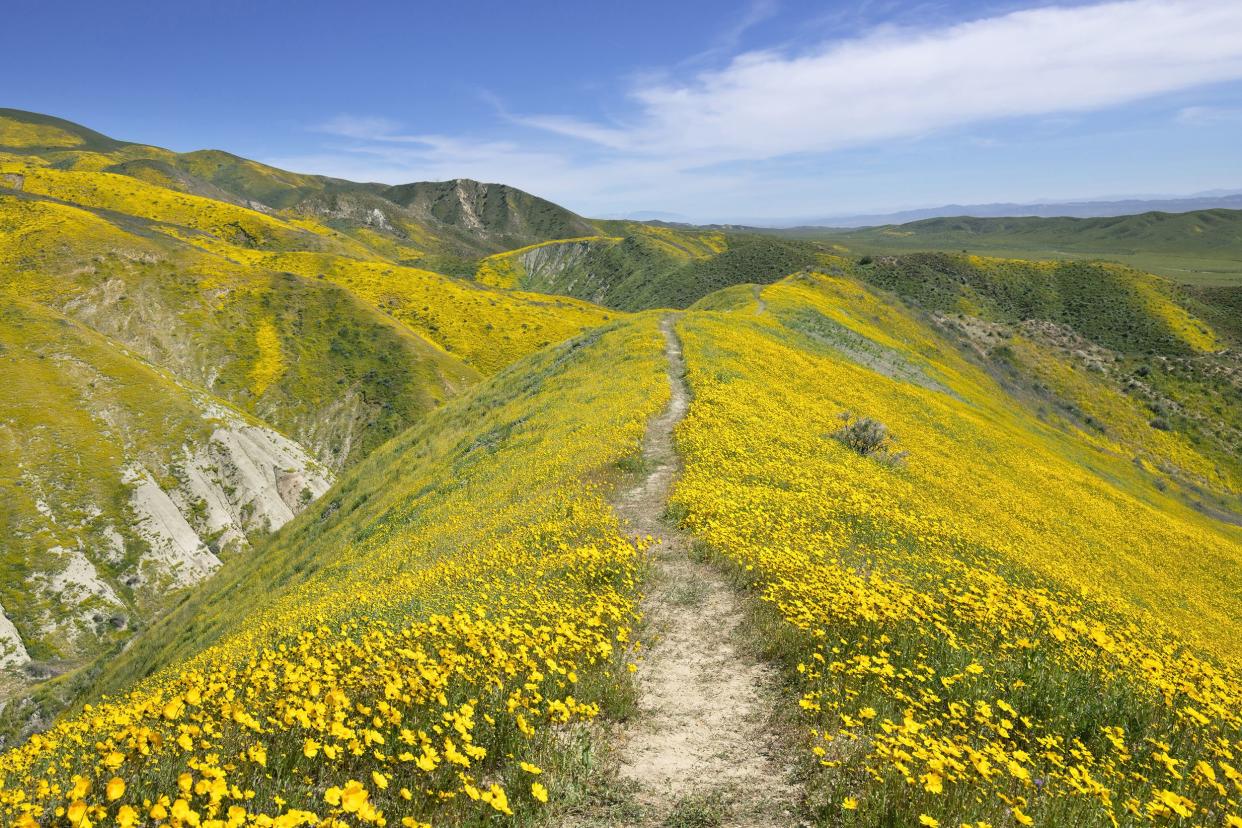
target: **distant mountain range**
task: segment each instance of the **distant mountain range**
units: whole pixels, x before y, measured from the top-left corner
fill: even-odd
[[[955,204],[885,213],[842,215],[823,217],[793,217],[773,219],[740,219],[729,224],[771,228],[822,227],[849,228],[899,224],[933,218],[950,217],[1066,217],[1085,218],[1129,215],[1155,211],[1178,213],[1212,209],[1242,209],[1242,190],[1213,190],[1180,197],[1029,203],[1008,202],[967,205]],[[663,218],[668,222],[679,219]]]
[[[600,218],[609,219],[635,221],[658,222],[688,224],[693,224],[693,219],[685,214],[656,210],[640,210],[630,212],[605,214]]]

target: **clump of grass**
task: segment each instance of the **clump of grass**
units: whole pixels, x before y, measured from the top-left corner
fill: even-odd
[[[698,581],[677,584],[670,592],[668,598],[673,605],[681,607],[697,607],[702,605],[706,598],[706,587],[702,582]]]
[[[894,441],[886,426],[881,422],[869,417],[856,418],[852,412],[846,411],[840,415],[842,426],[828,435],[862,456],[874,458],[889,465],[902,464],[907,456],[907,452],[897,449]]]
[[[662,515],[662,520],[667,526],[679,527],[688,515],[688,509],[682,504],[670,503],[666,507]]]
[[[718,791],[706,794],[690,794],[678,800],[662,824],[667,828],[711,828],[722,825],[729,814],[728,803]]]
[[[645,456],[640,453],[636,453],[619,459],[613,465],[624,474],[637,476],[642,475],[648,472],[651,465]]]

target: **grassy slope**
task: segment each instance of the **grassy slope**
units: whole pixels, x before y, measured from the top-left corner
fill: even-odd
[[[1236,366],[1216,350],[1237,341],[1228,290],[1178,292],[1159,280],[1119,267],[921,255],[840,268],[852,275],[791,277],[755,296],[745,284],[708,296],[681,322],[696,402],[678,437],[689,464],[672,509],[770,606],[760,625],[809,718],[815,814],[823,824],[915,824],[920,814],[1010,824],[1029,812],[1051,824],[1137,824],[1199,810],[1206,821],[1239,811],[1226,759],[1241,748],[1237,648],[1239,530],[1230,524],[1239,489]],[[174,788],[177,769],[189,766],[203,781],[184,806],[206,812],[214,801],[274,813],[277,795],[317,814],[344,805],[336,785],[396,810],[396,782],[415,772],[391,745],[406,744],[432,766],[419,783],[457,796],[445,801],[416,790],[418,815],[477,820],[539,799],[515,761],[546,756],[570,780],[563,742],[526,737],[515,710],[542,724],[622,702],[614,661],[590,647],[621,634],[632,605],[636,564],[592,482],[636,447],[643,421],[664,399],[658,343],[650,318],[625,321],[571,345],[546,349],[507,371],[481,361],[492,347],[516,354],[547,341],[543,330],[496,338],[473,315],[501,305],[530,320],[603,321],[597,308],[474,286],[395,263],[355,262],[349,239],[308,221],[246,216],[241,226],[157,194],[179,223],[162,225],[154,213],[113,214],[127,200],[66,208],[48,188],[90,200],[139,191],[39,173],[43,197],[11,199],[47,215],[31,225],[12,218],[14,287],[49,307],[84,308],[73,279],[39,279],[40,268],[63,259],[123,271],[164,255],[168,238],[234,280],[257,269],[299,283],[328,285],[454,360],[471,352],[491,381],[442,408],[359,464],[335,492],[242,565],[220,574],[98,677],[98,687],[120,690],[164,667],[132,696],[91,717],[68,718],[51,737],[0,759],[0,805],[14,815],[25,806],[13,795],[54,759],[57,786],[76,768],[95,776],[92,819]],[[901,463],[854,455],[831,437],[844,410],[884,420],[907,455]],[[275,315],[255,323],[246,387],[273,387],[288,366]],[[702,278],[634,288],[627,302],[689,301],[700,285],[740,282],[753,261]],[[444,736],[490,748],[465,779],[448,768]],[[424,297],[444,295],[466,309],[451,332]],[[128,781],[128,794],[108,805],[97,793],[112,772]],[[151,730],[162,734],[158,768],[139,749]],[[530,270],[505,261],[493,273],[519,286]],[[242,292],[239,281],[208,282],[213,300]],[[63,786],[37,794],[44,802],[73,802]],[[339,713],[349,733],[332,732],[325,710]],[[218,776],[240,784],[239,795],[211,783]],[[586,245],[615,249],[615,236]],[[128,234],[118,256],[113,231]]]
[[[6,235],[0,253],[8,286],[65,309],[148,358],[273,422],[338,467],[358,457],[461,388],[529,352],[605,320],[607,314],[588,305],[490,290],[430,272],[399,267],[360,240],[300,215],[274,215],[124,175],[102,172],[104,161],[161,150],[115,142],[50,118],[0,119],[0,144],[8,140],[11,155],[0,157],[0,172],[12,190],[0,204]],[[275,187],[310,186],[305,178],[247,164],[249,187],[268,180]],[[255,382],[260,330],[278,334],[267,338],[269,378]],[[439,204],[422,190],[404,194],[408,201],[431,210]],[[197,155],[182,164],[201,173],[213,158]],[[502,205],[484,217],[511,220],[513,213]],[[496,234],[527,232],[527,225],[500,225]],[[526,195],[505,189],[503,203],[524,202]],[[486,208],[491,191],[484,187],[476,194]]]
[[[590,222],[555,204],[508,186],[470,181],[424,182],[395,186],[357,182],[289,172],[214,149],[178,154],[156,147],[114,140],[74,123],[34,113],[0,108],[0,157],[19,162],[32,159],[69,171],[117,174],[190,195],[201,196],[291,219],[309,219],[311,228],[331,227],[341,237],[352,239],[378,255],[460,275],[470,275],[476,257],[549,239],[595,232]]]
[[[0,296],[9,308],[0,335],[14,347],[7,367],[21,375],[23,392],[0,402],[0,418],[10,430],[5,450],[22,459],[22,479],[11,484],[43,493],[42,499],[10,490],[1,531],[12,588],[0,601],[28,639],[34,659],[88,656],[124,634],[107,626],[114,612],[101,613],[97,629],[37,634],[34,620],[56,614],[56,593],[25,576],[64,565],[45,551],[55,545],[82,549],[108,582],[127,562],[110,560],[114,528],[136,555],[126,506],[132,485],[120,481],[117,470],[143,459],[159,481],[168,477],[174,449],[201,445],[202,420],[173,382],[228,402],[294,439],[334,470],[348,467],[452,397],[527,354],[616,316],[586,303],[498,290],[393,263],[385,254],[409,254],[398,239],[348,227],[352,235],[302,213],[250,208],[244,196],[267,196],[332,184],[211,152],[178,156],[153,147],[118,142],[66,122],[8,111],[0,114]],[[113,583],[139,625],[174,595],[155,577],[143,597]],[[18,436],[36,420],[57,425],[24,455]],[[76,331],[91,344],[64,354],[63,330]],[[122,406],[103,391],[123,387],[131,390]],[[95,385],[79,390],[78,376],[88,374]],[[125,429],[144,437],[117,441]],[[518,236],[529,227],[501,228]]]
[[[1002,334],[1011,355],[1055,392],[1100,402],[1093,427],[1044,411],[936,315],[967,297],[979,324],[1006,325],[1011,271],[968,259],[980,271],[966,292],[931,292],[913,310],[848,277],[798,275],[762,290],[763,312],[748,285],[714,294],[682,318],[695,402],[678,438],[688,464],[672,510],[772,606],[759,629],[799,690],[811,733],[813,808],[822,824],[839,824],[845,795],[860,801],[861,824],[911,824],[921,814],[1003,823],[1024,812],[1067,824],[1100,824],[1102,803],[1125,820],[1127,806],[1159,816],[1186,801],[1234,807],[1205,783],[1175,780],[1157,753],[1185,764],[1220,762],[1222,746],[1237,738],[1239,679],[1221,665],[1236,657],[1238,530],[1187,505],[1175,488],[1188,479],[1227,495],[1238,491],[1238,476],[1180,433],[1147,427],[1142,402],[1111,390],[1107,374],[1085,369],[1075,351],[1019,328]],[[96,715],[116,733],[135,724],[177,734],[182,713],[166,714],[168,698],[195,699],[188,746],[160,751],[177,768],[205,751],[231,758],[205,766],[256,792],[249,809],[271,813],[276,796],[321,816],[351,779],[379,806],[482,822],[498,804],[472,798],[493,778],[507,792],[504,807],[534,807],[516,758],[548,763],[563,789],[578,771],[560,746],[523,736],[513,713],[570,718],[591,713],[566,701],[622,704],[624,682],[572,646],[586,588],[624,616],[634,569],[591,482],[635,449],[644,422],[666,394],[653,320],[648,316],[534,355],[371,455],[328,497],[240,567],[222,573],[105,670],[97,686],[120,691],[156,671],[134,696]],[[487,678],[520,644],[504,625],[479,628],[467,613],[426,625],[420,619],[478,603],[526,618],[569,619],[564,641],[577,683],[553,668],[531,681],[568,707],[507,705],[483,686],[517,689],[531,665],[519,657],[512,677]],[[1106,320],[1092,333],[1120,347],[1199,355],[1218,335],[1174,306],[1144,278],[1119,270],[1107,294],[1145,315],[1141,326]],[[406,760],[361,749],[292,713],[338,685],[372,715],[385,682],[444,670],[444,699],[422,684],[386,697],[411,734],[406,743],[394,721],[365,726],[413,748]],[[442,732],[420,737],[411,722],[459,721],[463,701],[492,719],[462,726],[490,756],[464,780],[432,764],[422,784],[468,797],[403,806],[367,772],[408,780],[422,744],[443,754]],[[55,758],[79,769],[116,749],[130,798],[172,789],[174,770],[156,770],[109,735],[82,748],[65,739],[89,724],[71,717],[46,741],[4,758],[10,789]],[[853,455],[830,437],[841,409],[885,420],[907,458],[893,465]],[[1083,326],[1084,300],[1055,268],[1045,267],[1041,309]],[[217,694],[240,682],[263,735],[250,734]],[[478,652],[452,667],[426,663],[392,626],[433,650]],[[287,652],[258,650],[314,624]],[[306,737],[349,754],[305,756]],[[209,784],[186,807],[210,808]],[[579,569],[604,564],[608,578]]]
[[[879,257],[862,264],[839,257],[824,257],[833,272],[857,278],[888,293],[890,298],[911,303],[987,367],[1010,391],[1045,416],[1072,422],[1106,440],[1112,437],[1098,416],[1117,397],[1127,398],[1125,424],[1114,427],[1158,443],[1169,433],[1190,442],[1214,466],[1237,478],[1242,469],[1242,367],[1239,363],[1238,291],[1228,287],[1187,287],[1116,264],[1002,259],[946,253],[914,253]],[[1242,514],[1237,492],[1224,492],[1211,480],[1216,472],[1202,468],[1193,473],[1174,472],[1177,489],[1188,501],[1211,513]],[[706,297],[704,308],[749,301],[749,286],[741,286]],[[1066,372],[1047,354],[1069,358],[1082,373]]]
[[[214,802],[272,815],[294,807],[328,815],[337,789],[357,779],[378,809],[458,824],[489,824],[498,811],[538,809],[535,780],[560,795],[583,769],[573,758],[581,737],[554,725],[626,704],[616,667],[634,607],[637,557],[604,499],[604,484],[639,446],[647,418],[667,400],[660,338],[651,317],[620,323],[529,358],[447,405],[355,467],[327,497],[277,535],[264,550],[213,578],[132,648],[107,664],[99,686],[122,689],[151,674],[134,695],[67,720],[45,739],[0,758],[0,805],[10,823],[26,806],[11,797],[50,761],[64,759],[102,780],[119,773],[128,783],[123,800],[100,805],[112,813],[165,793],[177,798],[177,774],[221,774],[239,792],[185,797],[203,817]],[[132,727],[159,729],[165,738],[148,757],[132,749],[124,734]],[[336,717],[286,718],[294,693],[311,705],[331,705]],[[67,776],[37,798],[41,806],[71,801]],[[72,747],[84,727],[102,747]],[[547,768],[537,779],[519,766],[519,760]],[[117,767],[97,760],[115,751],[123,758]],[[174,696],[186,715],[167,712]],[[315,758],[306,755],[307,737],[315,740]],[[372,771],[393,781],[380,788]],[[275,668],[281,689],[267,683]]]
[[[31,659],[44,662],[70,659],[130,635],[106,622],[118,613],[142,617],[158,606],[169,587],[169,572],[148,571],[142,585],[133,588],[120,576],[140,572],[144,543],[133,530],[128,487],[122,483],[123,470],[134,462],[166,473],[184,449],[205,444],[213,427],[203,416],[204,402],[164,374],[123,353],[93,331],[21,298],[7,297],[0,315],[0,382],[7,391],[0,428],[0,537],[5,538],[0,581],[0,604],[17,627]],[[31,587],[59,572],[64,564],[47,550],[79,548],[119,604],[90,592],[80,602],[71,594]],[[97,623],[89,621],[91,609],[99,613]]]
[[[850,231],[806,228],[775,232],[780,236],[806,238],[843,245],[858,254],[879,254],[917,250],[964,251],[1018,258],[1098,258],[1116,261],[1187,284],[1239,284],[1242,280],[1242,211],[1217,209],[1174,214],[1155,212],[1129,216],[1098,218],[937,218],[903,224]]]
[[[625,222],[597,222],[609,235],[551,241],[488,257],[481,262],[475,277],[483,283],[578,297],[610,307],[631,311],[656,307],[684,308],[706,295],[740,281],[767,283],[820,261],[821,248],[817,245],[755,236],[692,232]]]
[[[907,297],[923,308],[935,311],[960,311],[997,322],[1042,319],[1069,325],[1097,343],[1127,352],[1210,350],[1218,345],[1212,333],[1177,304],[1173,292],[1159,280],[1123,267],[1079,262],[1037,262],[965,256],[956,254],[914,254],[883,259],[857,268],[858,275],[867,282]]]
[[[1177,432],[1135,431],[1143,408],[1055,344],[1014,333],[1007,347],[1102,405],[1093,430],[1066,417],[1047,415],[995,375],[995,365],[921,310],[910,310],[852,278],[800,275],[764,289],[762,313],[748,285],[714,294],[682,318],[694,403],[678,438],[688,464],[671,509],[771,606],[757,631],[787,668],[808,720],[813,812],[821,824],[913,824],[920,814],[1003,823],[1027,812],[1057,824],[1105,824],[1105,807],[1129,825],[1126,807],[1158,816],[1187,801],[1234,807],[1198,777],[1175,780],[1164,760],[1217,763],[1238,729],[1239,678],[1222,665],[1236,656],[1238,529],[1187,506],[1173,488],[1181,477],[1236,493],[1238,479]],[[438,628],[419,625],[425,614],[494,604],[579,622],[573,602],[520,592],[531,583],[554,594],[583,560],[630,568],[589,485],[636,447],[644,420],[663,400],[658,342],[650,317],[541,352],[443,409],[360,464],[331,495],[273,539],[265,553],[219,575],[106,669],[97,687],[120,690],[155,672],[136,696],[98,714],[107,727],[144,726],[175,733],[181,715],[164,716],[167,698],[244,683],[247,712],[264,724],[260,737],[231,721],[168,758],[177,767],[205,750],[236,758],[225,776],[257,791],[251,809],[269,812],[275,796],[321,815],[347,780],[358,780],[372,802],[395,809],[392,791],[367,781],[370,768],[404,781],[416,772],[386,751],[306,760],[303,742],[349,745],[271,710],[301,710],[310,671],[326,651],[344,665],[322,677],[310,701],[343,680],[350,699],[375,705],[382,681],[415,674],[387,630],[411,625],[412,642],[479,649],[447,680],[454,689],[439,701],[422,689],[387,697],[407,727],[458,707],[496,711],[497,697],[479,689],[514,642],[498,627],[475,629],[466,614]],[[495,749],[554,767],[554,796],[583,770],[565,757],[579,742],[551,744],[490,723],[466,727],[493,756],[469,773],[498,780],[514,809],[533,808],[522,774]],[[842,409],[883,419],[908,457],[893,465],[852,454],[830,437]],[[86,723],[70,717],[52,739],[4,760],[12,786],[67,749],[76,768],[120,742],[76,748],[60,739]],[[621,705],[623,682],[597,662],[579,673],[574,698]],[[169,788],[174,776],[121,749],[121,774],[133,796]],[[416,794],[415,814],[484,821],[495,804],[469,799],[436,804]],[[1167,328],[1147,334],[1195,353],[1206,333],[1177,315],[1157,313]],[[312,622],[322,630],[283,655],[255,656],[262,644],[287,641]],[[439,790],[462,791],[462,779],[436,770],[417,776]],[[191,705],[195,723],[221,724],[214,700]],[[554,669],[536,680],[558,700],[568,687]],[[400,741],[396,725],[376,725],[378,736]],[[411,728],[409,763],[425,742]],[[538,564],[561,550],[564,569]],[[187,806],[210,807],[207,788]],[[286,680],[267,685],[271,662]],[[846,796],[861,803],[856,813],[841,809]]]
[[[516,291],[494,291],[468,281],[413,267],[327,255],[294,253],[290,254],[251,254],[251,259],[263,267],[338,285],[395,319],[446,353],[458,358],[485,375],[493,374],[522,356],[617,316],[588,302]]]
[[[1175,476],[1160,468],[1197,469],[1222,489],[1237,491],[1239,481],[1181,435],[1131,428],[1143,409],[1068,354],[1017,336],[1008,346],[1096,399],[1098,430],[1048,415],[998,381],[987,363],[960,353],[955,340],[892,300],[847,277],[797,276],[763,290],[764,312],[739,288],[681,321],[694,403],[677,437],[687,464],[671,508],[764,603],[756,629],[785,668],[795,694],[788,704],[803,717],[813,814],[822,825],[916,825],[924,813],[941,824],[1013,824],[1028,817],[1047,825],[1139,825],[1194,814],[1205,825],[1239,812],[1238,785],[1218,786],[1198,762],[1222,779],[1242,736],[1242,677],[1237,674],[1241,530],[1190,507],[1174,494]],[[905,459],[860,456],[833,438],[842,410],[882,420]]]
[[[850,269],[859,278],[912,302],[926,312],[948,319],[971,347],[981,352],[1015,392],[1026,392],[1034,402],[1099,432],[1092,411],[1106,406],[1113,395],[1124,394],[1136,406],[1126,429],[1154,440],[1153,425],[1184,437],[1215,463],[1237,475],[1242,467],[1242,391],[1238,385],[1238,332],[1229,312],[1230,288],[1209,289],[1194,296],[1164,280],[1117,265],[1070,262],[1031,262],[947,254],[909,254]],[[1050,348],[1064,355],[1074,354],[1087,379],[1056,369],[1039,352]],[[987,331],[1003,338],[988,340]],[[1207,320],[1225,322],[1211,327]]]
[[[5,270],[4,290],[32,298],[91,326],[145,358],[259,416],[312,448],[324,462],[340,468],[478,376],[475,371],[391,320],[362,299],[336,286],[238,263],[249,248],[236,248],[212,235],[191,233],[184,225],[158,224],[86,205],[72,205],[27,195],[0,196],[0,220],[8,230],[0,244],[0,264]],[[266,346],[279,352],[272,372],[260,383],[254,371],[262,358],[259,333],[266,325],[278,335]]]

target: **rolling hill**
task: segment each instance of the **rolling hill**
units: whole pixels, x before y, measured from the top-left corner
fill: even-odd
[[[123,175],[183,193],[220,200],[263,213],[282,212],[311,219],[367,243],[378,244],[395,257],[412,261],[432,256],[467,258],[552,238],[579,235],[592,229],[585,220],[554,204],[507,186],[462,180],[389,186],[292,173],[213,149],[180,154],[147,145],[117,141],[71,122],[23,111],[0,109],[0,149],[15,162],[38,158],[40,166]]]
[[[793,271],[819,263],[826,249],[814,243],[778,240],[752,234],[676,231],[660,226],[629,223],[601,222],[605,229],[616,233],[545,242],[486,257],[480,264],[475,278],[483,283],[580,298],[610,307],[631,311],[654,307],[685,307],[716,290],[742,281],[764,283],[774,281]]]
[[[386,187],[287,173],[213,151],[182,154],[112,140],[63,121],[6,110],[0,120],[0,376],[11,393],[0,402],[4,550],[0,820],[11,825],[505,825],[1130,826],[1242,824],[1242,636],[1242,343],[1236,287],[1187,287],[1116,262],[990,257],[932,250],[849,255],[821,241],[583,218],[512,188],[458,181]]]
[[[690,412],[676,434],[686,467],[668,508],[700,551],[737,579],[758,604],[753,628],[791,687],[806,802],[798,807],[829,825],[846,795],[905,821],[931,814],[997,822],[1022,795],[1016,812],[1058,824],[1102,824],[1171,785],[1205,807],[1228,807],[1229,796],[1169,779],[1165,755],[1193,765],[1237,733],[1232,587],[1240,530],[1187,502],[1180,485],[1237,493],[1237,478],[1182,436],[1148,427],[1141,402],[1109,388],[1073,349],[1056,350],[1036,330],[1002,333],[1003,343],[1031,365],[1043,368],[1050,393],[1103,401],[1095,427],[1040,409],[919,315],[850,277],[801,273],[755,293],[749,285],[715,294],[675,323],[686,345]],[[531,356],[439,410],[347,472],[335,488],[271,540],[263,552],[221,572],[123,655],[105,664],[93,696],[108,689],[114,701],[62,720],[47,736],[3,758],[6,781],[101,763],[100,786],[110,775],[126,780],[122,803],[154,802],[172,783],[169,810],[213,812],[212,779],[226,782],[214,802],[249,814],[404,814],[453,824],[484,824],[490,815],[562,808],[608,771],[591,758],[590,731],[563,725],[599,717],[626,721],[633,705],[623,665],[642,655],[631,648],[640,585],[639,554],[620,531],[608,494],[642,472],[634,458],[646,418],[667,399],[655,316],[635,316]],[[869,456],[837,436],[842,412],[882,420],[897,452]],[[152,757],[189,770],[191,794],[177,797],[175,783],[145,774],[151,760],[126,746],[124,733],[163,734],[149,743]],[[1070,751],[1090,752],[1092,778],[1111,794],[1079,793]],[[1185,353],[1199,353],[1202,341],[1170,326]],[[108,722],[94,743],[82,729]],[[869,746],[834,754],[838,741]]]
[[[340,472],[453,396],[523,355],[604,321],[609,312],[580,302],[498,290],[399,263],[366,246],[363,228],[344,222],[346,233],[312,217],[306,194],[324,183],[236,159],[215,163],[202,153],[179,156],[156,148],[119,142],[66,122],[6,110],[0,117],[0,282],[5,301],[0,368],[12,391],[0,406],[5,475],[1,531],[5,549],[5,662],[33,681],[54,676],[120,646],[174,600],[180,588],[197,581],[305,508]],[[464,184],[404,188],[401,199],[438,231],[525,241],[544,223],[559,232],[564,211],[507,188],[477,187],[472,196],[488,223],[482,230],[454,212],[433,218]],[[257,198],[303,205],[282,213]],[[156,163],[179,171],[176,177],[154,175]],[[394,230],[380,247],[400,245]]]
[[[784,220],[779,226],[812,226],[840,228],[896,225],[927,219],[964,216],[979,218],[1041,217],[1056,218],[1068,217],[1085,218],[1122,216],[1153,212],[1174,213],[1221,209],[1232,210],[1242,207],[1242,192],[1228,189],[1218,189],[1183,196],[1143,197],[1033,203],[1006,202],[962,205],[954,204],[881,213]]]
[[[1165,276],[1179,283],[1213,285],[1242,285],[1242,210],[1214,209],[1179,213],[1156,212],[1097,218],[1038,217],[994,218],[948,217],[856,229],[802,228],[772,232],[779,237],[815,240],[842,245],[857,254],[870,255],[918,250],[961,251],[1016,258],[1085,258],[1106,259]]]

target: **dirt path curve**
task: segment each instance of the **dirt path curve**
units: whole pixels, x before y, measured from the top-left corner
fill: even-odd
[[[761,315],[766,311],[767,307],[766,301],[762,297],[762,292],[763,286],[759,285],[754,285],[753,292],[756,303],[755,315]]]
[[[743,614],[737,594],[714,568],[690,559],[690,538],[661,522],[669,490],[680,469],[671,434],[689,407],[681,347],[674,330],[675,315],[661,321],[668,359],[671,400],[666,410],[649,423],[643,447],[648,476],[636,487],[623,493],[613,506],[637,536],[651,535],[660,541],[652,553],[654,570],[644,608],[654,640],[638,670],[640,712],[625,728],[620,746],[620,776],[634,786],[644,825],[714,825],[753,828],[797,825],[798,792],[785,781],[789,770],[777,760],[768,719],[777,697],[770,668],[758,662],[738,636]]]

